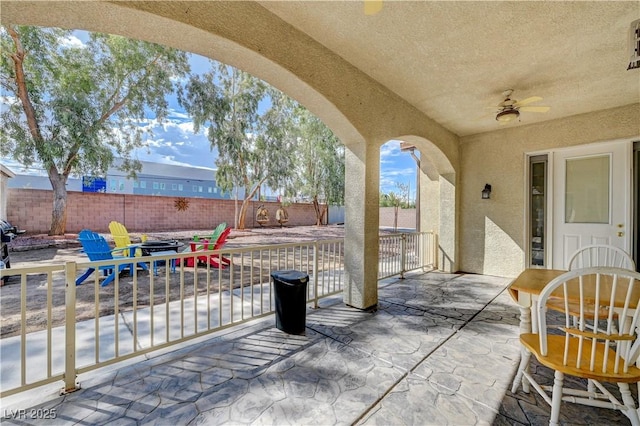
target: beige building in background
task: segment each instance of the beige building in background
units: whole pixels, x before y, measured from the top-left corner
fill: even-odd
[[[571,248],[602,240],[625,248],[637,258],[637,224],[638,156],[633,144],[640,139],[640,69],[634,68],[634,21],[640,19],[640,2],[376,2],[381,8],[365,9],[365,2],[233,2],[201,1],[36,2],[3,0],[1,23],[53,26],[112,33],[159,43],[206,56],[243,69],[292,96],[324,121],[346,146],[346,282],[345,303],[362,309],[377,305],[378,207],[381,144],[398,139],[415,145],[421,156],[420,228],[437,232],[439,245],[438,268],[512,277],[532,264],[532,253],[544,244],[541,267],[561,267]],[[526,106],[550,106],[548,113],[519,111],[519,117],[503,126],[495,119],[505,109],[505,89],[514,89],[512,99],[529,100]],[[574,218],[577,205],[607,212],[606,224],[598,218],[591,224]],[[531,160],[544,157],[544,185],[535,188]],[[579,172],[594,159],[605,159],[594,173]],[[481,197],[486,183],[492,186],[488,200]]]

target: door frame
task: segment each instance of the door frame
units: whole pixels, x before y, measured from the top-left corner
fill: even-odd
[[[632,162],[632,177],[633,177],[631,185],[633,210],[632,211],[632,223],[633,229],[632,233],[633,237],[632,248],[632,256],[636,264],[636,270],[640,272],[640,140],[633,141]]]

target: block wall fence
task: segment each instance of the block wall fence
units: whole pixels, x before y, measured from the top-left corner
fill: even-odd
[[[212,229],[220,223],[225,221],[230,227],[235,225],[236,202],[232,200],[223,200],[199,198],[185,198],[188,202],[188,209],[179,211],[176,205],[177,197],[99,193],[88,193],[69,191],[67,201],[67,233],[77,233],[83,229],[90,229],[96,232],[109,233],[108,224],[114,220],[123,223],[130,232],[153,232],[185,230],[205,230]],[[51,190],[8,188],[6,200],[7,219],[11,224],[27,231],[27,235],[47,233],[50,229],[53,194]],[[296,203],[286,207],[289,218],[286,226],[306,226],[315,225],[315,212],[312,203]],[[252,201],[246,219],[246,228],[253,228],[261,226],[255,221],[258,207],[263,204],[269,211],[269,223],[265,226],[278,226],[274,216],[281,203],[273,202]],[[398,228],[415,228],[415,209],[399,210]],[[380,208],[380,227],[393,227],[393,208]],[[240,200],[237,204],[239,210],[241,204]]]
[[[150,196],[144,195],[70,192],[67,201],[67,233],[77,233],[84,228],[99,232],[109,232],[108,226],[110,222],[115,220],[124,224],[130,232],[139,232],[189,230],[203,230],[212,229],[220,223],[225,222],[230,226],[234,226],[236,204],[234,200],[222,200],[199,198],[185,198],[189,204],[187,210],[179,210],[176,206],[177,197]],[[53,198],[53,191],[28,189],[8,188],[7,201],[7,220],[13,225],[26,230],[28,234],[46,233],[50,230]],[[315,215],[313,204],[292,204],[286,208],[289,218],[287,226],[315,225]],[[269,211],[270,222],[266,226],[276,226],[275,214],[280,204],[276,202],[256,202],[251,202],[246,219],[247,228],[259,226],[255,220],[257,208],[263,203]],[[238,210],[241,204],[239,200]]]

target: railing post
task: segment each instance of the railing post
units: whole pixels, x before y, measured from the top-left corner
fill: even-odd
[[[401,245],[400,250],[401,254],[400,277],[401,279],[405,279],[404,274],[406,270],[406,244],[407,234],[402,232],[401,237]]]
[[[76,289],[75,278],[77,274],[77,264],[74,262],[67,262],[65,266],[65,276],[66,280],[65,297],[65,370],[63,378],[64,382],[64,386],[61,390],[61,394],[73,392],[80,389],[80,384],[76,382],[76,334],[75,330],[76,318]]]
[[[418,241],[420,249],[420,266],[424,272],[425,268],[426,270],[429,260],[428,256],[429,254],[429,234],[426,232],[421,232],[418,237]]]
[[[436,271],[438,268],[438,235],[433,231],[431,232],[433,233],[432,254],[433,267]]]
[[[316,240],[313,245],[313,269],[314,301],[314,309],[318,309],[318,299],[319,301],[318,292],[318,241]]]

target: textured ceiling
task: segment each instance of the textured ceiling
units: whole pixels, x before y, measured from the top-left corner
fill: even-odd
[[[520,119],[506,126],[519,126],[632,104],[640,103],[640,69],[627,70],[630,56],[628,41],[631,22],[640,18],[640,1],[400,1],[382,0],[369,3],[383,6],[376,14],[365,14],[365,1],[287,1],[235,2],[194,1],[138,2],[7,1],[3,0],[1,21],[52,24],[74,28],[81,22],[90,30],[105,30],[176,46],[219,53],[226,47],[227,59],[240,58],[243,45],[265,54],[266,63],[272,60],[296,68],[300,62],[282,60],[282,40],[262,39],[283,35],[293,26],[292,37],[299,37],[299,31],[339,56],[453,133],[464,136],[502,129],[495,119],[495,113],[506,89],[514,89],[513,99],[520,100],[534,96],[544,98],[530,106],[549,106],[551,111],[544,113],[522,112]],[[139,19],[133,27],[124,12],[128,6],[169,20]],[[201,36],[196,28],[210,29],[231,40],[225,47]],[[306,43],[291,39],[291,52]],[[305,61],[314,61],[311,54]]]
[[[372,15],[365,14],[363,1],[333,2],[263,1],[262,6],[339,55],[448,129],[461,136],[500,129],[492,109],[486,108],[502,101],[502,91],[514,88],[514,100],[539,95],[543,100],[532,104],[552,107],[548,113],[523,112],[519,121],[507,126],[517,126],[640,102],[640,69],[626,71],[629,60],[628,40],[631,21],[640,19],[640,2],[542,2],[382,1],[382,10]]]

